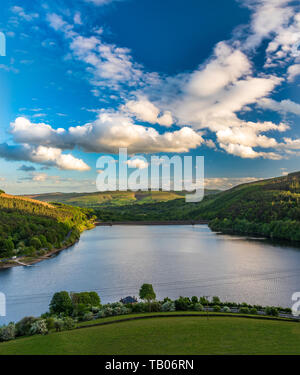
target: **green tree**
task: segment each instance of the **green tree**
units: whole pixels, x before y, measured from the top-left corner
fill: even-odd
[[[151,311],[151,301],[154,300],[155,300],[156,296],[152,284],[143,284],[140,289],[139,293],[139,297],[143,300],[147,301],[149,305],[149,311]]]
[[[54,294],[50,304],[50,312],[53,314],[58,314],[63,313],[67,315],[69,315],[72,313],[73,307],[71,299],[67,291],[62,291]]]
[[[42,244],[39,238],[37,237],[32,237],[30,241],[30,245],[34,247],[34,248],[38,250],[41,249],[42,245]]]

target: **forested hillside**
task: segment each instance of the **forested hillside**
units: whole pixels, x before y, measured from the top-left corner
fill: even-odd
[[[0,258],[8,258],[14,256],[31,256],[42,255],[53,248],[59,248],[64,244],[72,243],[79,238],[80,232],[91,225],[90,220],[92,212],[88,210],[68,206],[61,204],[50,204],[29,199],[12,196],[4,193],[0,193]]]

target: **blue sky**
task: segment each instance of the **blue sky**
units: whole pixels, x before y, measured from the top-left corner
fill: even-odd
[[[195,0],[85,0],[27,1],[9,0],[3,8],[0,17],[0,31],[5,34],[7,42],[6,57],[0,57],[1,104],[0,109],[0,186],[9,193],[32,193],[52,191],[95,191],[96,161],[101,154],[117,154],[119,147],[127,147],[130,153],[147,157],[154,154],[204,155],[206,165],[205,171],[207,188],[228,188],[239,183],[299,170],[300,142],[299,122],[300,110],[300,12],[298,2],[286,0],[212,0],[206,3]]]

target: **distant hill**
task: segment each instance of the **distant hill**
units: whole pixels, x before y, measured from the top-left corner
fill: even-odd
[[[250,221],[259,222],[269,222],[275,220],[284,220],[288,219],[300,221],[300,172],[296,172],[285,176],[254,182],[240,185],[216,195],[208,197],[189,213],[198,218],[212,219],[217,218],[245,219]]]
[[[80,207],[97,208],[105,206],[120,206],[136,204],[145,204],[150,203],[165,202],[177,199],[183,199],[185,195],[185,192],[179,192],[151,191],[145,192],[141,191],[135,192],[127,191],[125,192],[118,191],[114,192],[105,192],[83,193],[55,193],[43,194],[29,195],[25,197],[45,202],[58,202]],[[217,190],[206,190],[205,194],[214,194],[220,191]]]

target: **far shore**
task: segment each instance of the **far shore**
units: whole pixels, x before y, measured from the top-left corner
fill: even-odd
[[[210,222],[202,220],[198,221],[194,221],[188,220],[190,221],[134,221],[114,222],[97,222],[96,221],[95,226],[104,226],[125,225],[146,225],[196,225],[206,225]]]

